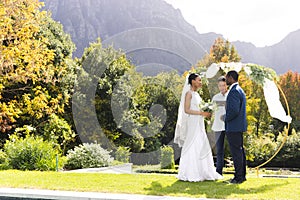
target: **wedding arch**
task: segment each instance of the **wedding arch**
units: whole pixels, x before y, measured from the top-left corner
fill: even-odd
[[[214,78],[221,69],[225,72],[227,72],[230,70],[234,70],[238,72],[243,69],[247,75],[250,79],[258,84],[262,87],[267,106],[271,117],[278,119],[283,122],[287,123],[287,129],[285,133],[283,141],[279,147],[275,152],[268,160],[254,168],[256,168],[258,176],[258,169],[263,166],[272,160],[278,153],[282,148],[287,139],[288,133],[292,119],[290,116],[290,112],[287,100],[285,95],[280,86],[277,82],[278,81],[278,77],[275,71],[270,68],[263,66],[251,63],[242,63],[232,62],[230,63],[214,63],[210,65],[205,73],[206,78]],[[283,97],[286,105],[287,111],[285,111],[281,102],[280,101],[280,92]]]

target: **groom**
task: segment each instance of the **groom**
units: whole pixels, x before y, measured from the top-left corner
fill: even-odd
[[[239,184],[246,181],[246,161],[245,152],[243,146],[243,132],[247,131],[246,110],[246,98],[243,89],[239,86],[238,81],[238,73],[235,71],[229,71],[226,75],[226,83],[230,86],[229,89],[226,101],[226,113],[223,118],[225,122],[225,126],[226,136],[229,144],[230,150],[233,160],[235,171],[234,178],[229,183],[235,184]]]

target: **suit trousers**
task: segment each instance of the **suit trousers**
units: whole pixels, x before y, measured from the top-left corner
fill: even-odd
[[[244,149],[243,144],[243,132],[226,132],[226,136],[229,144],[230,150],[232,157],[234,165],[235,170],[234,179],[238,180],[238,181],[247,179],[246,178],[246,158]]]
[[[224,163],[224,143],[225,135],[225,131],[221,131],[219,132],[215,132],[216,144],[216,158],[217,156],[216,165],[216,171],[220,174],[222,175],[223,171]]]

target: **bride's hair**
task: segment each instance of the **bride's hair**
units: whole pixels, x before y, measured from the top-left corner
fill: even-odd
[[[192,84],[192,80],[195,80],[199,75],[200,74],[193,73],[189,75],[188,80],[188,82],[191,86]]]

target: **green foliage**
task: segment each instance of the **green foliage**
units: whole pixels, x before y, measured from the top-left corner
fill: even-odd
[[[266,166],[285,167],[294,167],[299,166],[300,154],[299,152],[300,148],[300,133],[293,130],[291,134],[286,137],[286,129],[280,133],[276,138],[274,134],[266,134],[258,136],[254,134],[247,134],[245,141],[246,151],[248,163],[249,166],[256,166],[268,160],[272,156],[274,155],[275,151],[277,151],[279,147],[283,144],[283,146],[278,153]]]
[[[4,170],[9,169],[9,165],[7,159],[7,155],[4,151],[0,150],[0,170]]]
[[[149,77],[145,78],[143,84],[136,90],[132,96],[132,110],[136,113],[138,113],[136,120],[136,123],[143,127],[143,126],[147,126],[147,129],[141,129],[141,133],[145,139],[145,152],[149,152],[151,151],[158,150],[162,144],[167,144],[173,139],[175,126],[177,118],[177,112],[178,110],[180,93],[182,88],[183,80],[179,75],[174,72],[170,73],[161,73],[154,77]],[[142,119],[148,119],[146,120],[140,120]]]
[[[172,147],[170,146],[165,146],[167,145],[160,147],[161,153],[161,159],[160,166],[161,164],[161,169],[173,169],[175,168],[174,157],[174,151]]]
[[[300,132],[297,132],[293,129],[290,135],[288,135],[288,136],[283,147],[276,157],[274,158],[274,162],[280,163],[280,164],[284,166],[291,167],[299,166],[300,164]],[[283,132],[278,135],[277,140],[278,145],[285,141],[284,140],[286,133],[286,128]]]
[[[251,73],[249,75],[250,77],[255,83],[261,85],[259,86],[263,86],[265,77],[266,78],[272,80],[276,80],[277,76],[275,71],[273,69],[263,66],[255,64],[247,64],[247,67],[249,67],[251,71]]]
[[[119,146],[116,151],[115,154],[115,159],[118,161],[125,163],[129,163],[130,159],[131,151],[130,153],[130,148],[122,146]]]
[[[84,144],[75,147],[74,150],[69,150],[67,154],[67,162],[64,167],[67,169],[75,169],[88,168],[103,167],[108,166],[112,163],[113,159],[110,155],[110,152],[104,149],[98,144],[94,144],[82,143]]]
[[[2,164],[6,161],[6,157],[7,157],[6,153],[1,150],[0,151],[0,164]]]
[[[118,127],[118,132],[121,133],[115,142],[118,146],[128,146],[132,152],[151,152],[159,149],[162,144],[168,144],[173,139],[179,101],[180,92],[182,88],[183,80],[176,72],[166,73],[161,73],[154,77],[142,77],[141,75],[129,70],[119,81],[113,92],[111,108],[118,111],[114,117]]]
[[[72,56],[75,46],[72,42],[69,35],[65,34],[61,25],[50,18],[45,11],[40,11],[42,4],[37,0],[13,0],[0,2],[0,33],[1,37],[0,42],[0,74],[1,78],[0,83],[0,128],[3,133],[1,136],[1,147],[9,134],[13,133],[15,129],[23,126],[29,124],[36,128],[35,134],[43,135],[43,125],[53,113],[65,119],[71,124],[71,114],[66,112],[70,107],[70,99],[75,78],[74,74],[76,68]]]
[[[247,160],[250,161],[247,163],[251,166],[256,166],[268,160],[275,152],[278,146],[275,140],[275,139],[274,135],[270,134],[264,135],[260,135],[258,136],[254,134],[248,134],[245,139],[246,153]]]
[[[47,13],[47,14],[42,20],[42,22],[38,37],[43,37],[48,39],[48,42],[47,47],[50,49],[54,50],[54,57],[53,64],[56,66],[63,66],[67,64],[65,59],[70,59],[72,58],[72,54],[76,48],[74,43],[72,42],[71,37],[70,35],[65,33],[63,30],[63,25],[58,22],[54,21],[49,13]]]
[[[86,48],[81,59],[77,63],[82,67],[79,71],[76,84],[77,88],[73,96],[74,100],[78,101],[82,106],[78,107],[74,105],[79,111],[78,115],[82,121],[87,122],[81,125],[82,129],[80,136],[85,138],[89,141],[98,141],[103,147],[110,148],[112,147],[106,142],[102,142],[107,138],[113,142],[118,139],[121,134],[115,122],[112,110],[112,97],[113,91],[117,84],[125,73],[134,67],[126,59],[125,54],[110,47],[106,48],[103,47],[99,38],[96,42],[91,44],[90,47]],[[88,122],[92,121],[89,118],[96,108],[97,117],[102,130],[90,129],[95,125]],[[91,109],[89,105],[93,105]]]
[[[52,114],[47,124],[45,124],[44,129],[43,135],[47,140],[52,141],[59,146],[58,147],[58,148],[62,147],[63,154],[64,152],[65,154],[66,146],[69,142],[74,141],[75,135],[75,134],[71,129],[71,128],[67,122],[63,119],[59,117],[55,114]]]
[[[55,170],[56,168],[56,157],[59,153],[53,146],[52,142],[45,141],[40,137],[27,134],[25,138],[15,135],[11,135],[9,139],[6,142],[4,146],[4,151],[7,156],[7,160],[9,167],[13,169],[26,170],[42,170],[40,171]]]
[[[143,149],[144,149],[145,141],[143,136],[139,133],[137,129],[133,129],[131,133],[133,135],[131,136],[126,136],[126,138],[123,138],[122,144],[129,146],[132,152],[138,153],[139,152]]]

